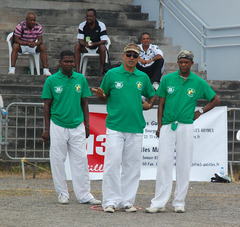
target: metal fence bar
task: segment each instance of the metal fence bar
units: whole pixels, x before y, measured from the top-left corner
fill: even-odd
[[[30,161],[49,161],[49,145],[43,144],[41,138],[44,126],[43,109],[43,103],[33,103],[15,102],[8,105],[6,117],[7,121],[5,129],[5,137],[7,141],[11,141],[11,147],[6,147],[5,152],[8,159],[21,161],[23,157],[24,159]],[[14,128],[14,133],[12,132]]]
[[[6,115],[4,115],[5,120],[0,110],[0,153],[1,151],[1,147],[5,145],[5,153],[7,157],[11,160],[15,160],[20,161],[25,160],[34,162],[49,161],[49,145],[42,143],[41,137],[45,127],[44,119],[43,114],[43,103],[19,103],[15,102],[8,105],[6,109]],[[237,160],[240,151],[237,151],[237,142],[239,145],[240,142],[235,139],[237,130],[236,128],[238,127],[237,122],[240,118],[240,108],[228,108],[228,119],[231,114],[232,116],[232,135],[232,140],[227,140],[233,143],[228,145],[231,151],[228,162],[230,169],[231,174],[232,178],[233,176],[232,164],[240,164],[240,160]],[[5,125],[4,135],[2,130]]]

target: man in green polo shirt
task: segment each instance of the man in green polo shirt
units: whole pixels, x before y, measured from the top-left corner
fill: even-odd
[[[102,192],[103,197],[103,201],[102,205],[105,212],[113,213],[116,208],[121,208],[127,212],[136,212],[137,210],[134,206],[135,199],[139,183],[141,164],[141,154],[143,131],[146,124],[143,115],[143,109],[147,110],[153,106],[155,99],[155,91],[151,84],[149,77],[143,72],[137,69],[136,65],[139,59],[140,48],[135,44],[127,44],[124,49],[123,58],[124,64],[119,67],[109,70],[104,77],[100,88],[94,90],[100,99],[107,99],[107,109],[108,115],[106,119],[106,125],[107,129],[106,136],[106,147],[104,165]],[[142,95],[149,99],[149,103],[141,100]]]
[[[79,203],[87,203],[95,205],[101,204],[101,201],[95,199],[90,192],[90,185],[86,147],[86,139],[89,135],[89,119],[88,102],[87,97],[92,95],[86,79],[82,74],[74,72],[73,68],[75,64],[74,52],[67,50],[61,52],[59,63],[61,65],[61,69],[56,73],[46,79],[41,98],[44,99],[44,108],[45,130],[42,136],[43,142],[48,142],[50,139],[50,160],[53,180],[56,191],[58,195],[58,202],[62,204],[68,203],[69,198],[69,194],[66,181],[65,167],[64,164],[68,152],[71,169],[73,188],[77,199]]]
[[[164,76],[156,93],[159,97],[158,108],[158,129],[156,134],[159,138],[159,152],[157,173],[156,182],[155,196],[151,201],[151,206],[145,209],[147,213],[155,213],[165,211],[165,206],[171,196],[172,186],[172,170],[174,163],[174,151],[176,147],[176,188],[172,205],[175,209],[176,213],[185,213],[185,199],[188,189],[190,174],[190,170],[192,163],[192,156],[194,148],[193,122],[203,114],[207,112],[219,104],[220,101],[218,97],[206,81],[194,74],[190,70],[193,63],[193,52],[186,50],[182,50],[178,56],[178,61],[179,71]],[[196,104],[198,99],[205,99],[209,101],[207,105],[195,111]]]

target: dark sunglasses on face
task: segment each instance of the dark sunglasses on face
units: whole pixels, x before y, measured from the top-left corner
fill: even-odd
[[[125,54],[127,55],[125,56],[129,58],[133,56],[133,58],[136,58],[134,59],[138,58],[139,54],[135,53],[126,52]]]

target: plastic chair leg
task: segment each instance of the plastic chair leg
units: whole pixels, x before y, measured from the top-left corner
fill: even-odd
[[[34,57],[36,70],[38,76],[39,74],[40,76],[40,66],[39,59],[39,55],[35,55]]]
[[[30,69],[31,75],[34,75],[34,57],[31,55],[29,55]]]

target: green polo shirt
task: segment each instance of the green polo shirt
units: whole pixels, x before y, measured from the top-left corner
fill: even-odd
[[[104,92],[108,96],[107,109],[108,115],[106,119],[106,127],[113,130],[122,132],[135,133],[143,133],[143,130],[146,124],[143,114],[142,99],[142,95],[148,98],[152,98],[155,94],[155,90],[153,88],[149,78],[146,74],[139,70],[135,68],[132,74],[124,69],[123,64],[119,67],[115,68],[108,71],[103,80],[101,86]]]
[[[215,93],[212,89],[207,82],[198,76],[191,72],[187,79],[185,80],[179,76],[179,71],[164,76],[161,81],[160,85],[156,93],[160,97],[165,98],[165,103],[162,121],[162,125],[170,124],[176,121],[181,122],[179,123],[189,124],[193,123],[195,109],[198,99],[205,99],[211,101],[215,95]]]
[[[41,99],[52,99],[51,114],[51,120],[57,125],[66,128],[76,128],[84,121],[84,117],[81,105],[81,99],[85,97],[91,96],[91,92],[88,85],[86,78],[82,74],[74,72],[70,78],[60,72],[62,71],[60,69],[58,72],[51,76],[46,79],[42,93]]]

